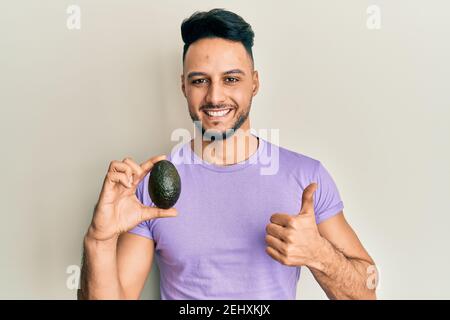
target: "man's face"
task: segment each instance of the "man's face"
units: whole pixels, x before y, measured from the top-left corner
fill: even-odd
[[[203,134],[207,129],[209,133],[218,134],[224,139],[228,137],[227,130],[241,128],[245,130],[249,130],[249,121],[248,117],[253,96],[257,93],[259,87],[258,72],[254,71],[251,58],[241,43],[219,38],[204,38],[191,44],[186,54],[184,64],[183,73],[181,77],[183,93],[187,99],[190,116],[193,121],[201,121]]]

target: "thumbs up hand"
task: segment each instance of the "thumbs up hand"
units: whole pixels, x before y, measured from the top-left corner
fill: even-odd
[[[282,213],[276,213],[271,216],[270,221],[266,228],[266,237],[265,239],[267,244],[266,251],[272,258],[287,266],[312,266],[318,262],[319,252],[324,240],[319,233],[315,218],[313,196],[317,187],[317,183],[312,183],[303,190],[301,209],[297,215],[293,215]]]

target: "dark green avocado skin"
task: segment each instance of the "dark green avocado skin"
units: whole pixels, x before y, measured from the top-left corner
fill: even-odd
[[[148,189],[150,197],[154,204],[159,208],[166,209],[173,207],[179,198],[181,191],[181,179],[175,166],[169,160],[159,160],[153,167],[150,173]]]

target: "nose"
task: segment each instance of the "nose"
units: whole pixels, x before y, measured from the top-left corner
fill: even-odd
[[[219,84],[217,83],[211,83],[211,84],[208,89],[206,100],[207,103],[215,105],[223,103],[226,101],[225,96],[224,88]]]

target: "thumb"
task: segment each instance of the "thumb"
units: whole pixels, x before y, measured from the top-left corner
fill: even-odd
[[[157,218],[175,217],[178,215],[178,211],[173,207],[168,209],[164,209],[156,207],[145,206],[143,205],[141,209],[141,222]]]
[[[317,183],[310,183],[304,190],[302,196],[302,201],[301,208],[299,214],[299,215],[310,214],[314,214],[314,199],[313,195],[317,188]]]

